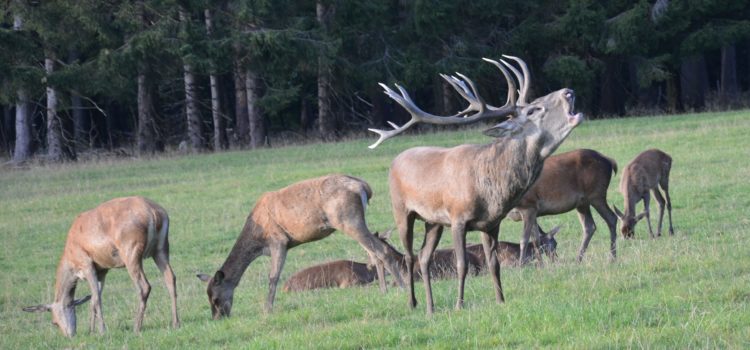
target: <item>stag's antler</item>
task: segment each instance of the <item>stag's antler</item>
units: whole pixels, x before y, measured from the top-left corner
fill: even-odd
[[[508,97],[506,103],[501,107],[497,107],[486,104],[478,92],[476,86],[472,80],[460,73],[455,74],[459,77],[441,74],[441,77],[447,81],[469,104],[463,111],[451,116],[438,116],[425,112],[416,105],[402,86],[394,84],[401,94],[397,93],[392,89],[383,83],[379,83],[387,95],[403,107],[411,114],[411,118],[408,122],[401,126],[388,122],[394,129],[389,130],[367,129],[380,135],[379,139],[368,148],[373,149],[387,139],[399,134],[415,124],[421,122],[440,125],[457,124],[469,124],[482,120],[507,116],[516,114],[520,107],[525,105],[530,83],[528,67],[520,58],[504,55],[502,56],[514,60],[520,65],[520,71],[504,60],[497,61],[485,58],[482,59],[491,63],[500,69],[505,78],[508,85]],[[509,72],[504,66],[508,67],[513,73],[518,81],[520,88],[520,96],[517,97],[516,86]]]

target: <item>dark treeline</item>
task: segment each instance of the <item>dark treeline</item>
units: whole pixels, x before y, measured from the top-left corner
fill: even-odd
[[[76,158],[76,154],[93,149],[121,150],[136,154],[151,154],[170,148],[193,151],[267,147],[274,139],[305,138],[329,140],[391,121],[402,124],[408,117],[383,94],[377,82],[402,83],[423,108],[437,114],[452,114],[464,107],[459,97],[437,74],[459,72],[475,79],[484,98],[502,104],[505,96],[503,75],[480,57],[498,58],[504,53],[522,57],[532,69],[532,89],[542,94],[566,85],[578,91],[578,108],[593,117],[744,107],[750,86],[750,2],[742,0],[625,1],[565,0],[492,1],[416,0],[365,1],[227,0],[169,0],[99,1],[7,0],[0,14],[0,150],[17,164],[37,154],[50,162]]]

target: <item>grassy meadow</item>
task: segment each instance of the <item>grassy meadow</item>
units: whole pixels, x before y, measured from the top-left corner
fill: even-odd
[[[452,145],[488,142],[478,128],[432,134],[399,136],[370,151],[367,147],[376,137],[339,143],[306,145],[273,149],[138,160],[124,159],[16,170],[0,169],[0,283],[0,349],[73,348],[286,348],[574,348],[750,348],[750,146],[750,111],[589,121],[576,128],[557,153],[579,148],[593,148],[617,160],[620,170],[642,150],[657,147],[672,155],[671,192],[676,236],[649,240],[645,220],[636,226],[636,240],[618,239],[618,260],[608,263],[609,234],[603,221],[595,214],[598,229],[582,264],[574,262],[582,233],[575,212],[540,219],[543,226],[564,225],[558,236],[559,263],[541,268],[504,268],[501,275],[507,303],[496,305],[489,275],[467,278],[465,310],[453,311],[458,285],[454,279],[434,282],[436,313],[432,318],[425,317],[423,284],[417,283],[418,308],[409,310],[406,291],[393,288],[383,295],[376,286],[290,294],[278,291],[273,314],[264,314],[262,308],[267,292],[269,258],[261,257],[249,267],[235,294],[232,318],[213,322],[203,283],[194,277],[197,272],[213,273],[225,259],[258,195],[303,179],[336,172],[358,176],[369,182],[375,192],[366,216],[372,231],[393,227],[387,181],[389,163],[400,152],[415,145]],[[52,301],[55,270],[69,226],[77,214],[113,197],[142,194],[163,205],[171,216],[171,262],[177,275],[179,311],[183,326],[177,330],[170,329],[169,296],[153,261],[144,262],[152,290],[141,335],[131,332],[138,297],[124,268],[109,273],[103,296],[103,311],[108,330],[104,336],[88,332],[89,304],[78,309],[78,335],[73,339],[64,338],[51,323],[50,315],[22,313],[21,307]],[[356,242],[338,231],[324,240],[290,249],[280,284],[302,267],[335,259],[366,261],[366,255]],[[501,240],[518,242],[522,225],[508,221],[501,226]],[[610,184],[609,201],[622,207],[622,196],[616,190],[621,175],[619,171]],[[77,296],[89,294],[87,284],[80,282]],[[450,247],[450,234],[445,234],[439,247]],[[468,242],[480,242],[480,233],[469,233]],[[657,204],[652,199],[652,218],[657,218]],[[415,244],[420,244],[423,236],[417,232]]]

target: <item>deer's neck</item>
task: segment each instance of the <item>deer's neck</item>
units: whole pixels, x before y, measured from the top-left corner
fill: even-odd
[[[480,192],[484,193],[483,197],[490,199],[486,202],[498,205],[508,204],[504,207],[493,208],[490,210],[504,216],[516,205],[526,191],[536,180],[541,172],[544,160],[540,153],[541,149],[540,135],[534,135],[529,137],[509,138],[498,140],[486,146],[479,152],[477,166],[477,187]]]
[[[67,307],[73,302],[75,295],[75,291],[78,279],[79,279],[74,268],[64,257],[59,264],[56,275],[55,290],[55,295],[54,302]]]
[[[249,216],[241,233],[220,270],[224,272],[225,278],[225,282],[236,286],[249,265],[253,261],[262,254],[265,244],[263,237],[263,227],[257,223],[252,215]]]

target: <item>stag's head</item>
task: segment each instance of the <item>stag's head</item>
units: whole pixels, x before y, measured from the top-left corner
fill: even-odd
[[[208,284],[207,289],[207,293],[213,319],[219,319],[225,317],[229,317],[231,312],[233,301],[233,293],[235,285],[225,280],[225,275],[223,271],[219,270],[211,277],[205,274],[198,274],[197,277]]]
[[[621,212],[617,207],[613,205],[614,212],[620,220],[621,224],[620,229],[621,233],[625,239],[630,239],[634,238],[634,231],[636,223],[646,216],[646,212],[643,212],[635,216],[630,213],[626,207],[626,213]]]
[[[452,116],[436,116],[423,111],[413,102],[404,88],[396,84],[399,94],[384,84],[380,84],[388,96],[401,105],[411,114],[412,120],[401,126],[390,123],[393,129],[389,130],[369,129],[379,134],[381,138],[369,148],[375,148],[383,141],[402,132],[418,122],[434,124],[467,124],[487,119],[508,118],[504,121],[485,131],[485,135],[498,138],[513,137],[525,138],[538,136],[541,146],[540,155],[545,158],[554,152],[559,145],[577,125],[583,121],[583,115],[575,112],[575,95],[573,90],[565,88],[536,99],[530,103],[526,101],[530,86],[529,71],[524,61],[514,56],[503,56],[518,63],[520,71],[513,65],[504,60],[497,61],[484,59],[499,68],[505,77],[508,87],[507,103],[501,107],[489,106],[479,94],[473,81],[458,72],[456,76],[441,75],[469,104],[465,109]],[[515,81],[510,72],[518,81],[519,87],[517,92]]]
[[[42,304],[23,308],[24,311],[29,312],[50,312],[52,316],[52,324],[58,327],[65,337],[73,337],[76,333],[76,318],[75,307],[91,299],[91,295],[86,296],[86,297],[73,301],[66,305],[61,301],[48,304]]]

